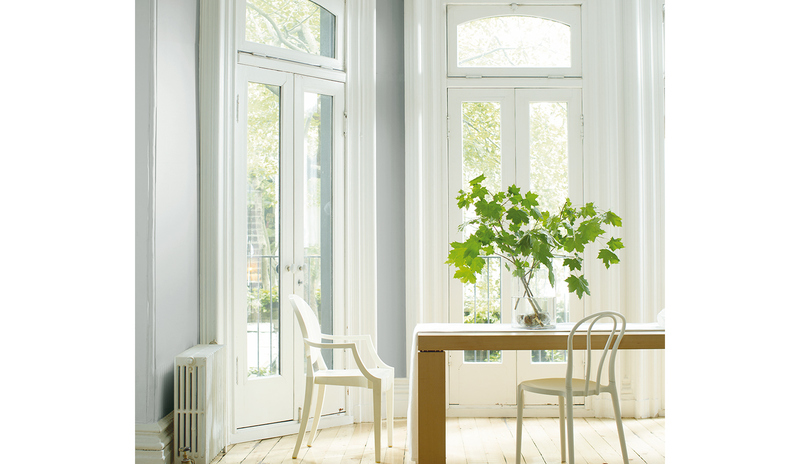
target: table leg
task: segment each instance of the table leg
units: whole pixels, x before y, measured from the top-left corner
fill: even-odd
[[[417,464],[445,463],[445,455],[446,443],[445,438],[446,422],[446,404],[445,379],[446,359],[444,351],[419,351],[418,356],[419,367],[418,388],[418,459]]]

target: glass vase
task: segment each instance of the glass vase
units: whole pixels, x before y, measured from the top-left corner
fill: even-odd
[[[512,325],[515,327],[529,329],[547,329],[554,328],[553,318],[555,303],[555,298],[551,297],[538,298],[522,297],[512,297]]]

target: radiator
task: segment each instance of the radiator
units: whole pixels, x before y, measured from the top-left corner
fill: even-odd
[[[223,411],[224,393],[223,345],[196,345],[175,357],[174,404],[174,462],[181,462],[184,448],[190,448],[186,455],[197,464],[209,464],[224,447]]]

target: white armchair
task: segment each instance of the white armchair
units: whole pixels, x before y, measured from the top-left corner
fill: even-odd
[[[318,392],[314,417],[307,446],[311,446],[318,427],[326,385],[334,385],[369,388],[373,390],[374,428],[375,440],[375,462],[379,464],[381,455],[381,394],[386,391],[386,402],[388,441],[388,446],[392,448],[393,420],[393,393],[394,369],[383,362],[379,357],[369,335],[338,336],[322,334],[316,315],[306,302],[298,295],[290,295],[290,299],[304,339],[306,365],[306,383],[304,404],[297,441],[292,458],[297,458],[309,417],[313,394],[313,386],[318,384]],[[321,355],[320,349],[347,349],[352,355],[358,369],[329,369]],[[335,343],[322,343],[322,340],[329,340]],[[363,350],[359,349],[357,342],[361,343]]]

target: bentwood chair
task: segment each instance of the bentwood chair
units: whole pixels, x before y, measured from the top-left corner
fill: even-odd
[[[393,423],[393,393],[394,369],[383,362],[379,357],[369,335],[339,336],[322,334],[317,317],[307,303],[298,295],[289,295],[290,300],[304,339],[306,366],[306,381],[304,405],[297,440],[292,458],[297,458],[306,428],[311,407],[314,385],[318,385],[318,391],[314,418],[307,444],[311,448],[319,423],[326,385],[333,385],[370,388],[373,392],[375,451],[375,462],[379,464],[381,455],[381,394],[386,391],[386,409],[388,436],[388,447],[392,447]],[[328,369],[321,354],[321,349],[347,349],[352,355],[358,369]],[[322,343],[323,339],[332,341],[335,343]],[[356,342],[360,342],[361,350]]]
[[[622,315],[616,312],[607,311],[594,314],[580,320],[573,328],[568,336],[567,361],[567,372],[565,378],[552,378],[523,381],[517,386],[516,463],[520,464],[521,456],[522,426],[525,391],[547,395],[559,396],[559,412],[562,462],[575,463],[574,452],[573,396],[597,396],[604,391],[611,395],[624,464],[629,464],[621,417],[620,404],[615,379],[615,358],[620,341],[625,332],[626,320]],[[595,322],[604,318],[610,318],[613,322],[613,327],[606,341],[594,377],[592,377],[591,346],[589,342]],[[586,369],[583,379],[573,377],[573,340],[578,329],[588,322],[585,365]],[[603,371],[608,364],[608,383],[601,386]],[[566,405],[566,426],[567,432],[565,438],[565,403]],[[565,459],[568,442],[569,460]]]

